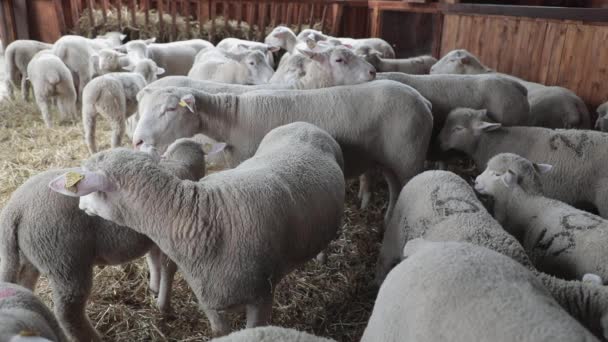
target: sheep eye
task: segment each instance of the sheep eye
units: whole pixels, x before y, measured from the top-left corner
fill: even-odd
[[[463,130],[464,128],[460,126],[455,126],[457,127],[454,127],[452,131],[455,132],[457,132]]]
[[[253,65],[252,66],[256,64],[253,62],[249,62],[249,65]]]
[[[343,61],[343,59],[339,58],[341,59],[336,59],[335,62],[338,63],[342,63]]]
[[[176,107],[170,107],[166,109],[166,112],[174,111],[178,108]]]

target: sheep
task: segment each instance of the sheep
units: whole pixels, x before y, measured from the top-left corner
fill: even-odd
[[[429,74],[431,68],[438,60],[431,56],[422,56],[404,59],[399,59],[381,58],[382,54],[378,51],[366,45],[359,45],[354,51],[354,53],[363,57],[376,68],[378,72],[401,72],[409,74]]]
[[[276,26],[265,38],[264,43],[272,49],[283,49],[290,54],[295,52],[295,48],[297,44],[297,39],[295,33],[289,28],[285,26]]]
[[[112,72],[119,72],[123,70],[123,68],[127,67],[132,63],[128,55],[118,51],[111,49],[103,49],[98,52],[92,55],[92,60],[95,65],[96,63],[96,69],[100,75]]]
[[[27,69],[29,80],[32,85],[36,102],[42,114],[45,123],[48,128],[53,126],[49,110],[49,104],[54,100],[59,110],[60,120],[62,122],[75,119],[77,116],[77,111],[76,107],[77,95],[74,86],[72,76],[69,69],[58,57],[54,55],[48,50],[43,50],[36,54],[29,63]]]
[[[534,121],[531,125],[552,128],[578,128],[587,129],[591,128],[591,118],[585,103],[574,93],[566,88],[553,86],[547,86],[537,83],[529,82],[510,75],[499,74],[510,78],[519,82],[528,89],[528,97],[530,105],[530,112]],[[431,68],[431,74],[467,74],[496,73],[482,64],[479,59],[466,50],[454,50],[447,54]]]
[[[420,239],[409,241],[403,251],[404,260],[392,270],[381,287],[371,317],[362,337],[361,342],[434,341],[539,341],[600,341],[562,309],[532,272],[513,260],[497,252],[468,243],[448,242],[433,242]]]
[[[292,329],[289,329],[273,326],[261,327],[249,329],[245,329],[231,334],[227,336],[222,337],[211,340],[213,342],[283,342],[335,342],[334,340],[315,336],[310,334]]]
[[[305,29],[300,32],[296,38],[300,42],[304,42],[306,38],[310,38],[316,41],[329,41],[336,40],[340,42],[341,44],[349,46],[355,49],[362,45],[368,46],[380,52],[383,58],[390,58],[394,59],[396,55],[391,45],[384,40],[379,38],[365,38],[361,39],[343,38],[336,38],[326,35],[319,31],[312,29]]]
[[[484,172],[476,178],[475,188],[479,193],[491,196],[494,200],[494,215],[507,231],[519,239],[530,256],[535,266],[545,272],[567,279],[582,279],[584,274],[592,273],[608,282],[608,271],[605,258],[608,254],[607,236],[608,232],[608,221],[596,216],[574,208],[562,202],[544,197],[540,178],[541,174],[550,173],[552,165],[534,163],[516,154],[502,153],[490,159]]]
[[[608,101],[597,108],[598,118],[595,125],[595,129],[599,130],[603,132],[608,132]]]
[[[52,313],[41,300],[34,295],[31,291],[18,285],[4,282],[0,282],[0,341],[13,342],[23,342],[30,341],[42,342],[46,341],[61,342],[66,342],[68,341]]]
[[[63,61],[73,74],[75,87],[78,89],[78,98],[81,99],[83,87],[98,73],[95,63],[96,58],[96,53],[102,50],[117,47],[126,36],[118,32],[110,32],[93,39],[72,35],[65,35],[58,39],[52,47],[52,51]]]
[[[39,52],[44,50],[48,50],[52,48],[52,44],[49,44],[32,40],[16,40],[7,46],[5,50],[5,61],[6,89],[11,99],[15,99],[14,90],[16,88],[20,88],[22,93],[22,98],[27,102],[29,95],[29,85],[27,81],[27,67],[32,58]]]
[[[608,156],[604,147],[608,144],[608,135],[601,132],[577,130],[554,130],[536,127],[501,127],[501,123],[489,123],[483,112],[469,109],[457,109],[449,114],[446,123],[439,136],[442,150],[452,149],[464,152],[473,159],[480,170],[485,169],[487,161],[496,154],[508,152],[517,154],[533,161],[557,166],[553,172],[540,176],[545,196],[573,205],[584,204],[595,205],[601,217],[608,218],[608,182],[603,171],[608,162]]]
[[[157,161],[149,155],[124,149],[117,149],[99,153],[89,159],[81,172],[85,180],[76,184],[73,192],[65,188],[67,176],[61,175],[49,184],[54,190],[70,196],[80,196],[80,208],[91,214],[97,215],[147,235],[177,264],[197,297],[200,306],[209,320],[214,335],[226,335],[230,329],[223,311],[245,307],[247,312],[247,328],[269,324],[275,286],[287,273],[315,256],[335,237],[343,214],[345,195],[342,152],[335,140],[326,132],[311,124],[297,122],[270,130],[261,142],[254,156],[240,164],[237,168],[208,175],[198,182],[180,181],[157,166]]]
[[[83,93],[82,115],[84,130],[84,139],[91,154],[97,152],[95,137],[96,116],[100,115],[109,120],[112,126],[112,140],[110,145],[114,148],[120,146],[122,137],[125,132],[125,120],[137,111],[136,94],[146,86],[146,76],[150,80],[155,80],[157,74],[161,74],[165,71],[156,67],[154,62],[148,59],[143,59],[133,69],[137,72],[117,73],[111,73],[95,78],[85,86]]]
[[[279,68],[270,80],[270,83],[288,85],[298,89],[313,89],[329,87],[339,85],[352,85],[367,82],[375,79],[376,75],[376,71],[374,67],[363,59],[355,54],[349,49],[342,46],[337,46],[311,50],[307,49],[298,50],[300,54],[294,54],[287,59]]]
[[[279,48],[275,46],[271,46],[263,43],[235,38],[225,38],[218,43],[216,47],[220,49],[228,52],[237,53],[243,52],[243,50],[250,51],[250,50],[259,51],[263,53],[269,65],[270,65],[273,69],[275,65],[273,53],[279,50]]]
[[[150,288],[158,294],[158,305],[162,312],[169,312],[171,285],[177,266],[162,254],[149,238],[134,231],[94,216],[87,215],[78,209],[79,199],[61,195],[49,189],[48,184],[57,177],[75,169],[46,171],[31,178],[16,190],[0,215],[0,281],[18,282],[27,287],[34,288],[40,271],[45,273],[49,279],[52,290],[56,314],[67,334],[79,341],[100,340],[99,336],[85,315],[85,308],[92,287],[93,265],[117,265],[136,259],[149,252],[148,261],[151,276]],[[200,144],[190,141],[178,141],[169,148],[160,165],[164,169],[182,179],[197,180],[205,174],[205,156]],[[19,272],[20,263],[26,272]]]
[[[378,73],[378,79],[390,79],[410,86],[418,91],[431,102],[435,126],[438,131],[443,125],[450,111],[460,107],[478,109],[486,109],[488,117],[507,126],[524,126],[530,123],[529,107],[526,89],[517,82],[497,75],[410,75],[398,72]]]
[[[222,83],[243,84],[266,84],[272,76],[274,71],[268,63],[263,53],[256,50],[247,51],[239,54],[223,54],[219,48],[215,49],[205,49],[201,57],[197,57],[198,62],[196,62],[188,73],[188,77],[200,80],[210,80]]]
[[[228,143],[232,159],[229,164],[235,165],[253,155],[257,146],[266,132],[277,126],[296,121],[310,122],[328,131],[343,146],[347,162],[347,177],[357,176],[376,164],[380,166],[389,185],[389,204],[385,217],[390,217],[400,186],[423,170],[425,157],[429,143],[433,120],[430,111],[430,103],[412,88],[396,82],[385,80],[356,85],[310,90],[260,90],[237,95],[225,93],[213,94],[186,87],[169,87],[146,92],[139,99],[139,120],[133,138],[133,145],[137,147],[144,143],[155,146],[160,150],[176,139],[202,133],[216,140]],[[159,118],[167,112],[172,113],[169,120]]]
[[[200,39],[196,39],[167,43],[153,43],[154,39],[148,40],[137,40],[131,41],[116,49],[119,51],[126,52],[132,60],[144,58],[148,58],[154,61],[157,65],[165,70],[165,76],[181,75],[183,76],[187,75],[193,64],[196,56],[198,52],[204,49],[213,47],[213,45],[207,41]]]
[[[471,243],[505,255],[520,263],[534,273],[565,310],[598,335],[603,335],[600,319],[608,312],[608,292],[602,287],[590,286],[577,281],[562,280],[537,271],[520,243],[503,229],[501,225],[486,211],[482,203],[477,199],[473,190],[462,178],[450,172],[442,171],[427,171],[413,178],[401,191],[395,211],[386,228],[376,270],[376,282],[381,283],[392,267],[400,261],[402,250],[407,241],[416,238],[422,238],[433,241],[451,241]],[[594,303],[589,308],[586,303]]]

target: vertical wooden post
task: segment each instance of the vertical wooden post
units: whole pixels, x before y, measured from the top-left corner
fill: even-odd
[[[177,0],[169,0],[170,2],[171,23],[172,23],[170,39],[173,41],[177,39]]]
[[[70,0],[69,3],[70,11],[72,19],[72,23],[71,21],[70,26],[74,29],[77,34],[80,34],[80,31],[78,23],[80,14],[79,14],[77,1],[75,0]],[[24,6],[28,4],[25,0],[24,3],[23,1]],[[23,17],[26,18],[28,17]]]
[[[210,0],[209,8],[210,26],[209,37],[209,41],[214,41],[215,39],[215,20],[217,8],[216,9],[216,4],[214,0]]]
[[[54,4],[55,10],[57,16],[57,20],[58,22],[61,35],[65,35],[66,33],[66,23],[63,11],[61,0],[54,0]]]
[[[311,3],[310,13],[309,22],[309,27],[312,29],[314,25],[315,7],[314,1],[313,3]]]
[[[184,13],[184,17],[186,21],[186,39],[190,39],[191,37],[191,12],[190,14],[191,7],[190,0],[182,0],[183,9]]]
[[[157,38],[161,40],[164,39],[164,19],[163,21],[164,3],[163,5],[164,0],[157,0],[157,6],[158,16],[159,24],[158,22],[159,28],[159,33]]]
[[[131,14],[131,20],[133,28],[138,28],[137,25],[137,19],[136,15],[137,7],[137,0],[131,0],[131,8],[130,6]]]
[[[109,0],[102,0],[102,13],[103,23],[106,24],[107,22],[107,13],[109,8],[108,1]]]
[[[95,36],[97,31],[96,26],[95,19],[93,14],[94,6],[94,2],[93,0],[89,0],[88,2],[89,8],[89,13],[88,11],[89,16],[89,20],[91,28],[91,32],[93,37]]]
[[[265,0],[261,0],[261,2],[259,5],[259,10],[258,14],[260,22],[259,27],[258,25],[259,30],[257,40],[260,41],[265,38],[265,34],[267,23],[267,16],[268,12],[267,1]]]
[[[329,5],[325,4],[323,6],[321,20],[321,24],[320,31],[323,32],[324,32],[326,18],[327,12],[327,8],[328,10]]]
[[[373,37],[380,37],[381,31],[381,12],[378,6],[374,5],[372,9],[371,18],[371,23],[370,36]]]
[[[118,24],[119,30],[122,30],[122,0],[116,0],[116,5]]]
[[[144,25],[146,32],[149,28],[149,0],[143,0],[145,9],[144,10]],[[147,37],[145,38],[149,38],[151,37]]]
[[[432,52],[434,58],[441,59],[441,53],[442,37],[443,29],[444,15],[440,12],[433,15],[436,16],[437,23],[433,27],[433,33]]]
[[[343,5],[338,3],[332,5],[332,21],[331,19],[332,24],[330,34],[333,36],[339,36],[339,31],[341,26],[341,22],[343,13]]]
[[[297,19],[296,23],[297,27],[296,30],[296,34],[300,32],[302,28],[302,24],[304,13],[304,8],[305,8],[304,4],[298,3],[296,8],[297,14]]]

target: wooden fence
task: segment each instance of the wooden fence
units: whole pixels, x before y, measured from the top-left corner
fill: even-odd
[[[591,22],[576,20],[559,20],[548,18],[478,14],[446,13],[444,17],[441,50],[441,56],[454,49],[466,49],[479,57],[483,63],[498,71],[514,75],[524,79],[545,84],[565,87],[575,92],[593,108],[608,100],[608,43],[608,22]],[[569,16],[576,13],[569,11]]]

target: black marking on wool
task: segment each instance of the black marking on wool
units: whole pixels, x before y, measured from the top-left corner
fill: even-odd
[[[543,251],[539,254],[545,255],[549,254],[556,257],[569,250],[575,247],[575,243],[573,235],[570,231],[564,231],[557,233],[550,237],[547,237],[548,228],[544,228],[538,238],[534,245],[533,250],[538,251]],[[554,244],[565,244],[565,246],[561,246],[554,248],[552,248]]]
[[[578,141],[574,142],[571,138],[559,133],[557,133],[551,137],[549,142],[551,150],[557,150],[558,148],[557,140],[561,140],[564,145],[569,148],[573,150],[578,157],[583,157],[585,148],[589,145],[590,141],[588,134],[584,133],[577,134],[576,139],[574,139]]]
[[[464,198],[456,197],[447,197],[443,199],[439,199],[439,185],[431,193],[431,201],[433,206],[433,210],[439,215],[445,216],[445,217],[460,213],[475,213],[480,210],[476,203],[473,202]]]
[[[603,223],[603,220],[598,217],[588,213],[575,213],[562,216],[561,223],[564,228],[568,230],[588,230],[595,229]]]

